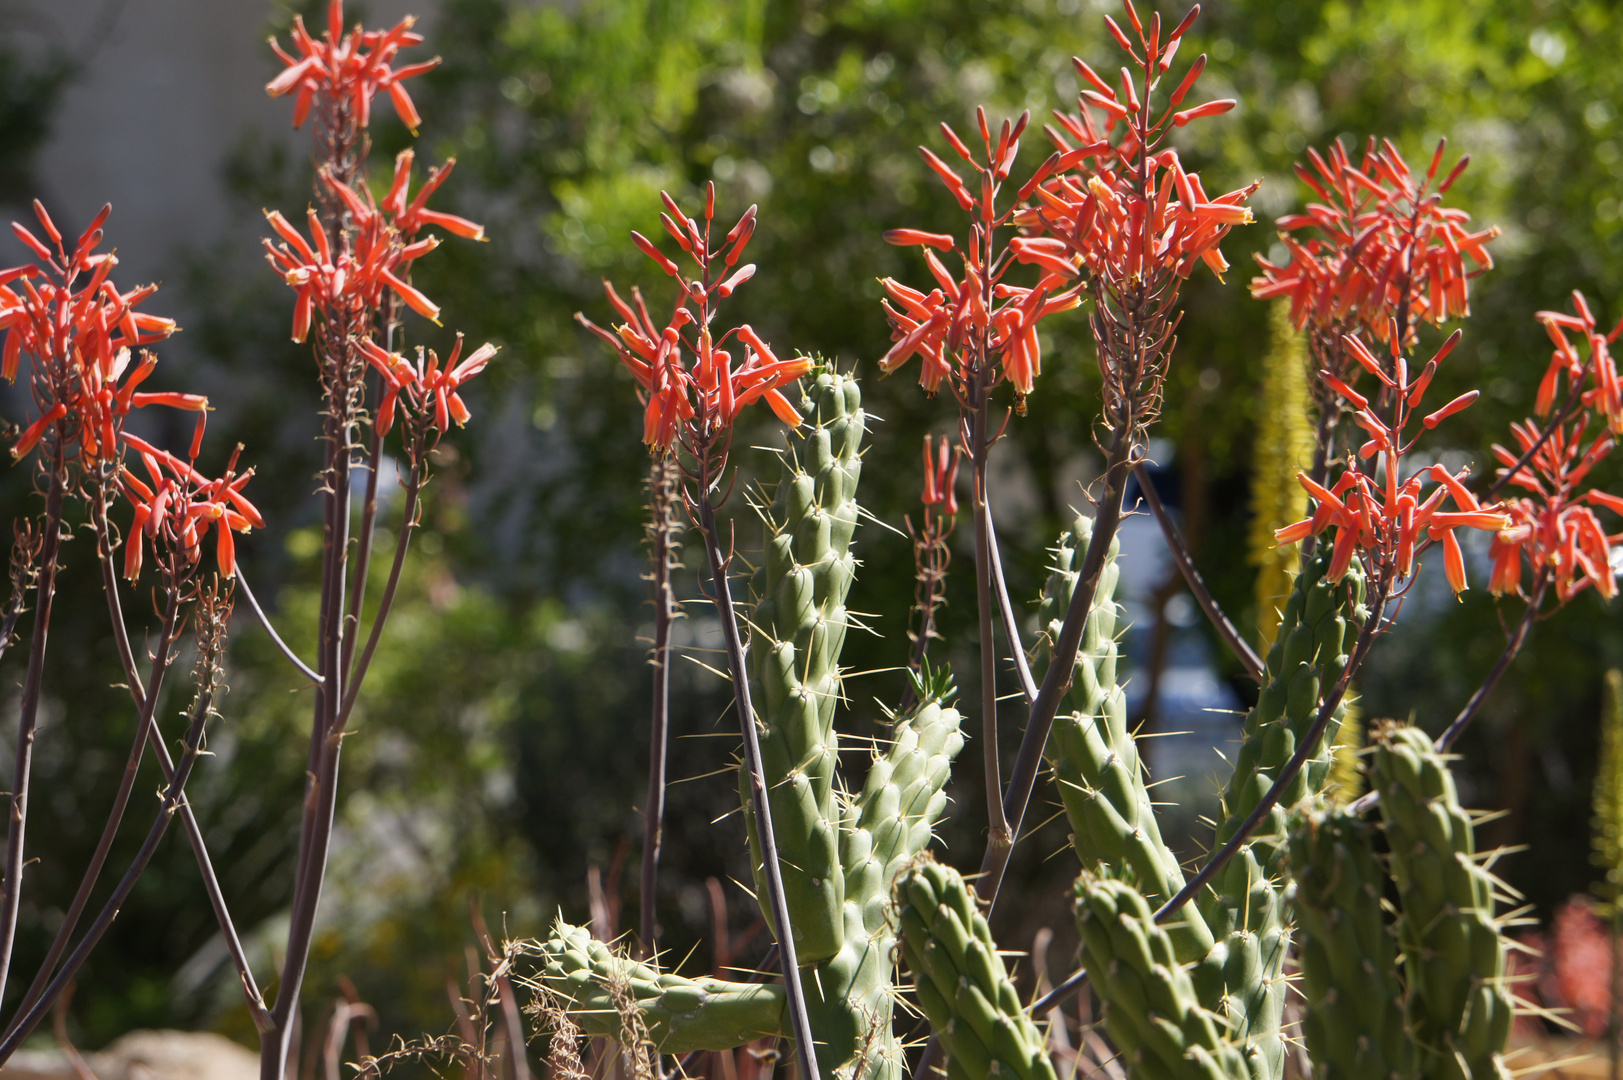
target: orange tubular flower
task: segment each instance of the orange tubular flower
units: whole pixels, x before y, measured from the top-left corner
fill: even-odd
[[[463,427],[471,415],[458,391],[463,384],[483,371],[499,348],[487,342],[459,362],[464,337],[459,333],[452,351],[442,367],[435,351],[420,349],[415,366],[399,354],[388,352],[369,339],[359,342],[360,352],[382,376],[384,389],[376,420],[379,433],[386,434],[391,428],[399,399],[404,396],[411,412],[442,435],[448,431],[451,421]]]
[[[425,39],[411,30],[416,18],[408,16],[389,31],[366,31],[358,27],[344,33],[342,0],[333,0],[329,5],[325,37],[316,40],[306,29],[301,16],[295,18],[291,39],[298,56],[287,53],[272,37],[270,46],[288,67],[265,87],[272,98],[295,92],[294,127],[301,127],[318,98],[347,105],[360,128],[369,125],[371,101],[379,90],[388,93],[403,124],[415,135],[422,120],[402,83],[439,65],[439,58],[399,68],[390,67],[400,49],[419,44]]]
[[[1494,564],[1490,588],[1496,595],[1521,592],[1522,561],[1550,574],[1558,602],[1563,604],[1590,585],[1607,601],[1618,593],[1612,564],[1613,548],[1620,538],[1606,534],[1591,505],[1623,515],[1623,499],[1598,490],[1580,490],[1587,475],[1615,446],[1611,434],[1604,432],[1586,445],[1584,438],[1589,419],[1586,414],[1570,425],[1557,426],[1540,445],[1540,428],[1531,421],[1511,425],[1520,453],[1495,445],[1494,454],[1505,466],[1498,471],[1503,478],[1526,452],[1537,446],[1531,458],[1506,480],[1531,494],[1506,502],[1511,521],[1497,533],[1489,551]]]
[[[1598,330],[1595,318],[1583,294],[1575,290],[1572,294],[1574,314],[1551,311],[1538,311],[1535,316],[1544,327],[1555,346],[1549,366],[1538,390],[1534,412],[1541,417],[1547,417],[1554,407],[1562,376],[1566,379],[1568,393],[1579,392],[1582,405],[1605,416],[1612,434],[1623,434],[1623,391],[1609,347],[1623,331],[1623,320],[1604,336]],[[1586,361],[1568,338],[1569,334],[1578,334],[1588,354]],[[1586,380],[1590,386],[1583,390]]]
[[[960,175],[926,148],[919,148],[924,159],[974,219],[963,252],[952,236],[908,228],[888,230],[883,237],[889,244],[923,247],[926,265],[938,287],[927,294],[890,278],[881,279],[894,345],[880,361],[880,372],[889,375],[917,354],[921,359],[919,383],[932,396],[946,379],[961,399],[984,365],[992,384],[1007,379],[1015,393],[1017,411],[1024,412],[1024,398],[1031,393],[1042,363],[1037,324],[1048,315],[1079,306],[1081,285],[1066,288],[1076,271],[1075,262],[1064,251],[1037,262],[1042,273],[1034,286],[1011,285],[1002,279],[1012,263],[992,257],[995,229],[1014,223],[1019,206],[999,212],[996,202],[1029,121],[1029,112],[1003,124],[995,141],[983,110],[978,113],[985,154],[979,160],[949,125],[941,125],[947,143],[977,174],[981,196],[973,199]],[[1055,169],[1060,155],[1053,155],[1023,187],[1020,198]],[[964,267],[961,277],[955,276],[934,251],[958,253]],[[1014,239],[1009,248],[1015,251],[1022,240]]]
[[[745,407],[763,399],[779,419],[793,428],[803,420],[782,390],[817,366],[809,356],[781,361],[768,344],[747,324],[713,337],[714,299],[727,299],[755,274],[754,263],[732,271],[754,232],[757,210],[752,205],[725,238],[713,245],[714,186],[708,186],[704,225],[685,215],[667,193],[661,193],[667,212],[661,215],[666,230],[698,265],[701,276],[691,281],[682,278],[680,267],[640,233],[632,232],[633,241],[663,273],[675,279],[682,293],[664,330],[654,325],[639,290],[632,289],[633,308],[605,281],[605,295],[622,320],[612,333],[577,313],[577,322],[609,345],[636,380],[645,406],[643,439],[654,452],[669,453],[678,443],[699,452],[727,434]],[[725,346],[732,338],[743,351],[741,364]]]
[[[108,277],[118,260],[110,254],[96,254],[111,207],[105,207],[75,243],[71,254],[43,206],[36,201],[33,207],[49,245],[21,224],[13,223],[12,230],[42,261],[0,271],[0,374],[13,383],[21,372],[23,356],[31,357],[31,383],[42,414],[13,445],[13,456],[19,458],[31,451],[54,424],[71,443],[63,447],[65,456],[88,464],[116,457],[118,434],[130,410],[154,404],[196,412],[207,409],[207,398],[194,394],[135,392],[155,368],[156,359],[143,351],[141,363],[130,371],[131,350],[165,339],[177,329],[174,320],[140,312],[135,308],[157,290],[151,285],[121,293]]]
[[[1297,163],[1296,174],[1323,202],[1310,202],[1302,213],[1284,216],[1277,221],[1288,258],[1281,266],[1257,256],[1262,273],[1251,281],[1251,293],[1259,299],[1289,298],[1293,323],[1299,330],[1310,323],[1322,333],[1364,331],[1382,342],[1394,317],[1407,335],[1415,321],[1437,324],[1469,314],[1469,281],[1494,265],[1485,245],[1501,233],[1497,227],[1471,233],[1468,214],[1442,205],[1441,198],[1470,161],[1465,155],[1439,184],[1435,181],[1447,142],[1440,140],[1424,178],[1416,178],[1391,141],[1378,148],[1372,136],[1357,167],[1339,139],[1322,155],[1312,148],[1307,153],[1313,168]]]
[[[140,574],[145,543],[162,543],[194,565],[201,559],[201,543],[211,526],[216,532],[216,562],[221,576],[235,577],[235,533],[246,533],[265,524],[262,515],[240,492],[254,474],[252,468],[238,475],[236,471],[240,446],[234,451],[224,475],[212,481],[202,475],[192,465],[126,432],[120,438],[138,453],[152,482],[150,487],[128,471],[119,478],[122,489],[134,508],[133,524],[125,539],[124,575],[132,581]]]
[[[1459,339],[1456,331],[1416,378],[1409,379],[1406,363],[1396,347],[1397,335],[1392,335],[1394,378],[1376,367],[1374,372],[1391,393],[1396,417],[1389,423],[1377,416],[1368,401],[1341,381],[1322,373],[1328,383],[1354,410],[1354,421],[1371,436],[1358,452],[1358,459],[1376,459],[1378,471],[1364,472],[1354,459],[1328,490],[1304,474],[1298,478],[1316,506],[1312,516],[1275,532],[1280,545],[1301,541],[1334,526],[1335,532],[1329,575],[1336,580],[1346,573],[1355,554],[1364,556],[1367,570],[1376,569],[1395,582],[1412,577],[1415,557],[1423,540],[1443,543],[1445,574],[1456,595],[1467,588],[1464,560],[1455,529],[1474,528],[1497,533],[1511,526],[1513,518],[1502,505],[1482,506],[1457,476],[1438,464],[1417,469],[1400,481],[1400,462],[1415,443],[1403,439],[1403,430],[1413,418],[1439,363]],[[1470,405],[1477,395],[1472,391],[1421,419],[1427,431],[1439,420]],[[1347,346],[1351,355],[1368,354],[1351,338]],[[1423,491],[1428,478],[1437,484],[1428,494]],[[1453,501],[1454,511],[1443,511],[1444,499]]]

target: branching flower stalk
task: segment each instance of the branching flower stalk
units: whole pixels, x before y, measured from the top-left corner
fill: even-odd
[[[641,883],[640,935],[645,957],[658,954],[656,905],[658,873],[663,834],[670,710],[671,632],[677,613],[671,573],[676,568],[680,544],[676,510],[680,472],[672,458],[655,456],[651,461],[649,478],[650,516],[647,532],[650,555],[655,623],[650,662],[653,668],[649,774],[645,811],[645,828]]]

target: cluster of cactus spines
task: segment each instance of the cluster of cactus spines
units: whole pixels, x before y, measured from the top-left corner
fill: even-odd
[[[567,1006],[570,1017],[586,1036],[611,1038],[629,1045],[633,1040],[615,997],[634,1002],[649,1037],[661,1053],[727,1050],[781,1031],[786,997],[782,985],[735,982],[710,978],[684,978],[636,961],[591,936],[589,930],[559,921],[540,947],[542,984]]]
[[[1347,705],[1344,698],[1336,718],[1300,774],[1247,844],[1215,877],[1198,905],[1217,943],[1194,975],[1206,1003],[1219,1002],[1233,1038],[1261,1059],[1260,1067],[1267,1078],[1283,1075],[1285,1045],[1281,1034],[1285,989],[1284,963],[1290,946],[1290,921],[1284,905],[1280,867],[1288,830],[1288,808],[1324,790],[1333,760],[1332,746]],[[1214,846],[1224,845],[1263,798],[1315,722],[1322,698],[1340,677],[1356,636],[1363,599],[1363,578],[1356,560],[1339,582],[1327,578],[1330,554],[1326,549],[1309,560],[1296,581],[1266,663],[1266,682],[1244,725],[1244,739],[1222,798]]]
[[[1105,1003],[1104,1024],[1117,1049],[1130,1064],[1132,1076],[1146,1080],[1262,1080],[1248,1056],[1230,1040],[1225,1019],[1202,1004],[1189,971],[1180,962],[1171,935],[1154,921],[1154,908],[1137,889],[1124,882],[1103,878],[1084,871],[1077,883],[1077,923],[1089,979]]]
[[[1086,871],[1128,875],[1145,896],[1162,903],[1176,894],[1185,882],[1176,857],[1162,839],[1135,741],[1127,726],[1125,695],[1116,680],[1118,607],[1114,601],[1119,543],[1112,541],[1076,658],[1076,669],[1064,710],[1056,717],[1045,753],[1072,831],[1072,842]],[[1048,644],[1056,637],[1075,588],[1080,560],[1092,537],[1093,519],[1079,516],[1052,551],[1054,561],[1039,608],[1039,625],[1042,629],[1035,665],[1039,679],[1048,661]],[[1198,917],[1180,923],[1175,935],[1184,961],[1205,956],[1213,942]]]
[[[895,876],[927,847],[947,803],[943,789],[963,740],[949,676],[927,672],[918,680],[915,706],[893,723],[889,740],[877,748],[860,794],[848,798],[837,777],[838,736],[831,721],[842,688],[838,659],[847,623],[844,601],[856,566],[849,547],[858,512],[855,497],[864,424],[858,384],[847,375],[820,374],[805,402],[811,427],[783,458],[783,475],[767,513],[766,556],[755,577],[750,653],[753,697],[785,886],[819,1058],[834,1075],[865,1080],[900,1080],[906,1067],[891,1025],[895,994],[895,931],[889,905]],[[560,924],[545,945],[544,979],[586,1034],[622,1038],[609,978],[627,984],[655,1044],[665,1053],[736,1048],[761,1035],[785,1034],[783,988],[667,975],[622,958],[576,929]],[[751,822],[750,851],[759,882],[761,854]]]
[[[1028,1017],[1008,975],[974,893],[956,870],[925,856],[903,871],[896,880],[895,894],[903,955],[914,978],[916,999],[947,1051],[949,1080],[1058,1080],[1043,1036]]]
[[[1391,722],[1374,732],[1371,774],[1380,802],[1390,854],[1390,871],[1399,891],[1398,940],[1403,954],[1409,1031],[1420,1049],[1419,1075],[1426,1080],[1481,1080],[1509,1075],[1501,1059],[1513,1018],[1513,1003],[1506,984],[1505,941],[1494,915],[1496,881],[1476,857],[1473,822],[1460,807],[1453,779],[1445,760],[1422,730]]]
[[[856,382],[848,376],[822,374],[810,394],[814,422],[803,443],[787,452],[782,476],[768,515],[764,556],[751,584],[756,603],[752,614],[749,653],[752,698],[758,714],[762,759],[788,904],[795,914],[793,932],[799,961],[805,966],[833,957],[844,937],[844,884],[838,829],[840,814],[835,795],[837,744],[833,721],[840,691],[839,657],[847,626],[845,600],[856,565],[849,548],[859,512],[855,495],[861,469],[860,452],[865,419]],[[743,800],[758,895],[767,895],[764,870],[747,792]]]
[[[1379,1080],[1415,1076],[1415,1049],[1404,1024],[1403,984],[1397,970],[1398,942],[1381,904],[1388,878],[1375,853],[1373,839],[1377,826],[1338,806],[1315,806],[1298,813],[1289,840],[1289,866],[1293,881],[1302,993],[1309,1004],[1303,1013],[1302,1032],[1320,1080]]]

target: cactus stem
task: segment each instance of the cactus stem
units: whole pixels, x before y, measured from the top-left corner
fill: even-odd
[[[810,1080],[820,1080],[809,1017],[801,981],[766,789],[756,720],[751,704],[747,662],[728,583],[728,558],[721,548],[712,499],[707,455],[700,455],[699,497],[695,500],[712,578],[713,598],[724,634],[743,740],[750,792],[784,978],[790,1023],[795,1039],[802,1076]]]

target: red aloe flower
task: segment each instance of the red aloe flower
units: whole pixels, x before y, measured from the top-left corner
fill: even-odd
[[[939,513],[951,518],[957,514],[956,480],[961,449],[949,450],[950,440],[944,436],[934,454],[931,436],[925,435],[923,457],[925,480],[921,501],[927,509],[939,507]]]
[[[958,244],[952,236],[905,228],[886,231],[885,241],[900,246],[922,246],[926,264],[938,287],[926,293],[887,277],[881,282],[888,298],[883,301],[895,343],[879,363],[882,374],[891,374],[915,355],[921,356],[920,385],[933,396],[946,378],[960,398],[967,401],[976,378],[987,378],[986,390],[1004,378],[1012,384],[1019,412],[1042,367],[1037,325],[1046,316],[1080,305],[1080,286],[1066,287],[1075,267],[1044,267],[1035,286],[1018,286],[1002,280],[1012,262],[994,254],[994,231],[1013,222],[1017,209],[997,210],[997,198],[1013,164],[1030,113],[1003,123],[995,141],[983,109],[977,112],[985,152],[979,160],[947,123],[941,126],[946,140],[977,174],[978,199],[955,170],[923,146],[920,154],[974,219],[962,258],[963,276],[957,279],[932,249],[958,253]],[[1021,189],[1021,198],[1060,164],[1060,155],[1053,155]]]
[[[1450,352],[1460,336],[1457,330],[1414,380],[1409,379],[1406,361],[1396,346],[1400,335],[1392,334],[1394,376],[1389,375],[1361,343],[1349,336],[1344,343],[1361,365],[1383,383],[1393,402],[1393,422],[1382,421],[1364,396],[1326,371],[1320,375],[1354,410],[1354,421],[1371,436],[1358,453],[1358,459],[1376,459],[1377,470],[1365,473],[1353,459],[1333,486],[1327,489],[1304,474],[1298,478],[1316,505],[1313,516],[1276,531],[1278,544],[1296,543],[1333,526],[1336,531],[1329,573],[1334,580],[1346,573],[1354,555],[1360,553],[1390,581],[1411,577],[1415,555],[1423,540],[1443,542],[1446,577],[1457,594],[1467,588],[1463,554],[1453,530],[1463,527],[1497,531],[1507,527],[1511,519],[1499,505],[1482,506],[1460,480],[1440,464],[1419,468],[1400,481],[1400,462],[1417,440],[1404,440],[1403,431],[1412,420],[1442,358]],[[1420,419],[1426,431],[1474,402],[1479,392],[1471,390]],[[1427,478],[1438,483],[1427,497],[1421,498]],[[1454,511],[1442,510],[1445,498],[1454,502]]]
[[[1424,178],[1417,178],[1389,139],[1378,149],[1372,136],[1357,167],[1338,139],[1323,156],[1311,148],[1307,153],[1313,168],[1297,163],[1297,176],[1323,200],[1277,221],[1289,259],[1281,266],[1257,256],[1263,273],[1251,281],[1252,294],[1259,299],[1290,298],[1292,323],[1299,329],[1310,323],[1333,343],[1345,332],[1364,331],[1382,341],[1395,318],[1407,338],[1415,322],[1440,323],[1469,314],[1469,281],[1494,265],[1486,244],[1501,233],[1497,227],[1471,233],[1466,212],[1442,205],[1441,198],[1470,162],[1465,154],[1440,183],[1436,180],[1447,142],[1439,141]]]
[[[0,271],[0,332],[4,337],[0,375],[15,382],[25,355],[32,358],[32,386],[41,415],[13,445],[14,458],[30,452],[52,425],[58,425],[73,445],[63,448],[89,463],[113,456],[122,419],[134,408],[155,404],[190,410],[206,410],[208,402],[201,395],[135,392],[157,363],[149,353],[121,385],[129,366],[131,349],[163,340],[176,330],[174,320],[138,312],[135,308],[157,290],[151,285],[121,293],[108,277],[118,260],[110,254],[95,254],[110,207],[105,207],[77,241],[71,255],[45,208],[36,201],[34,208],[49,245],[17,222],[12,230],[42,261]]]
[[[359,342],[359,350],[383,377],[384,391],[376,419],[377,429],[383,435],[392,427],[397,402],[403,394],[412,411],[443,435],[453,421],[459,426],[464,426],[471,415],[458,391],[463,384],[483,371],[499,348],[488,342],[459,362],[464,337],[459,333],[452,351],[442,367],[435,351],[420,349],[415,366],[399,354],[388,352],[369,339]]]
[[[422,120],[402,83],[439,65],[439,58],[395,69],[391,65],[401,48],[420,44],[424,38],[411,30],[416,18],[408,16],[388,31],[365,31],[358,26],[344,33],[342,0],[330,0],[325,36],[319,40],[309,33],[299,15],[295,20],[291,38],[299,56],[288,54],[273,37],[270,46],[288,67],[265,87],[272,98],[296,92],[294,127],[303,126],[317,97],[348,104],[359,127],[368,127],[372,99],[380,89],[388,93],[403,124],[415,135]]]
[[[719,244],[713,244],[714,185],[708,186],[704,226],[683,214],[669,194],[661,192],[667,211],[660,216],[667,231],[699,267],[699,278],[685,280],[679,267],[642,234],[632,231],[633,242],[665,273],[674,278],[681,292],[670,321],[662,331],[650,317],[639,290],[633,289],[634,308],[619,297],[609,282],[603,282],[608,299],[623,320],[612,333],[577,313],[577,322],[610,345],[638,383],[645,404],[644,441],[657,452],[669,452],[680,440],[692,450],[707,447],[730,431],[744,407],[763,399],[779,419],[793,428],[802,418],[781,390],[816,367],[811,357],[781,360],[747,323],[714,336],[715,301],[727,299],[755,274],[754,263],[733,270],[755,229],[756,207],[752,205]],[[731,340],[743,353],[738,364],[727,345]]]
[[[413,157],[408,149],[397,158],[395,180],[381,208],[367,195],[363,198],[324,167],[320,178],[349,213],[354,225],[351,243],[334,252],[315,209],[308,210],[310,241],[277,211],[267,211],[265,217],[284,242],[276,244],[266,237],[267,260],[297,294],[292,333],[294,342],[306,340],[315,311],[329,312],[356,304],[369,309],[379,305],[386,287],[420,315],[438,323],[439,306],[405,279],[411,263],[439,246],[438,237],[411,240],[424,227],[435,226],[472,239],[484,240],[482,226],[457,216],[425,209],[426,200],[448,175],[455,159],[432,171],[427,182],[410,203],[405,203]]]
[[[127,470],[120,475],[120,485],[134,508],[133,524],[125,540],[124,574],[132,581],[140,574],[144,544],[164,537],[191,564],[200,561],[202,541],[212,526],[216,534],[216,558],[219,571],[224,577],[235,577],[235,543],[233,534],[264,526],[264,518],[241,493],[254,471],[236,472],[240,444],[233,453],[224,476],[210,481],[189,463],[126,432],[121,439],[138,452],[152,483],[150,487]]]
[[[1542,418],[1549,415],[1555,403],[1561,377],[1565,375],[1569,393],[1581,391],[1580,403],[1603,414],[1613,434],[1623,433],[1623,392],[1609,347],[1623,331],[1623,319],[1605,336],[1598,332],[1595,318],[1583,294],[1576,290],[1572,293],[1574,314],[1540,310],[1535,316],[1545,328],[1555,346],[1548,369],[1539,387],[1535,407],[1536,414]],[[1569,332],[1580,335],[1589,358],[1583,359],[1568,337]],[[1587,379],[1591,384],[1587,390],[1581,389]]]
[[[1588,473],[1613,450],[1612,435],[1603,433],[1585,445],[1584,438],[1589,418],[1586,414],[1572,424],[1557,426],[1540,443],[1541,431],[1532,421],[1511,425],[1520,453],[1495,444],[1493,453],[1504,464],[1498,473],[1533,496],[1507,500],[1510,523],[1496,535],[1489,551],[1494,564],[1490,588],[1495,595],[1520,591],[1523,556],[1533,568],[1549,571],[1560,604],[1591,585],[1607,601],[1618,593],[1612,563],[1613,545],[1621,538],[1607,536],[1591,506],[1600,506],[1623,515],[1623,499],[1598,490],[1580,490]],[[1513,475],[1509,472],[1529,450],[1534,453]]]

